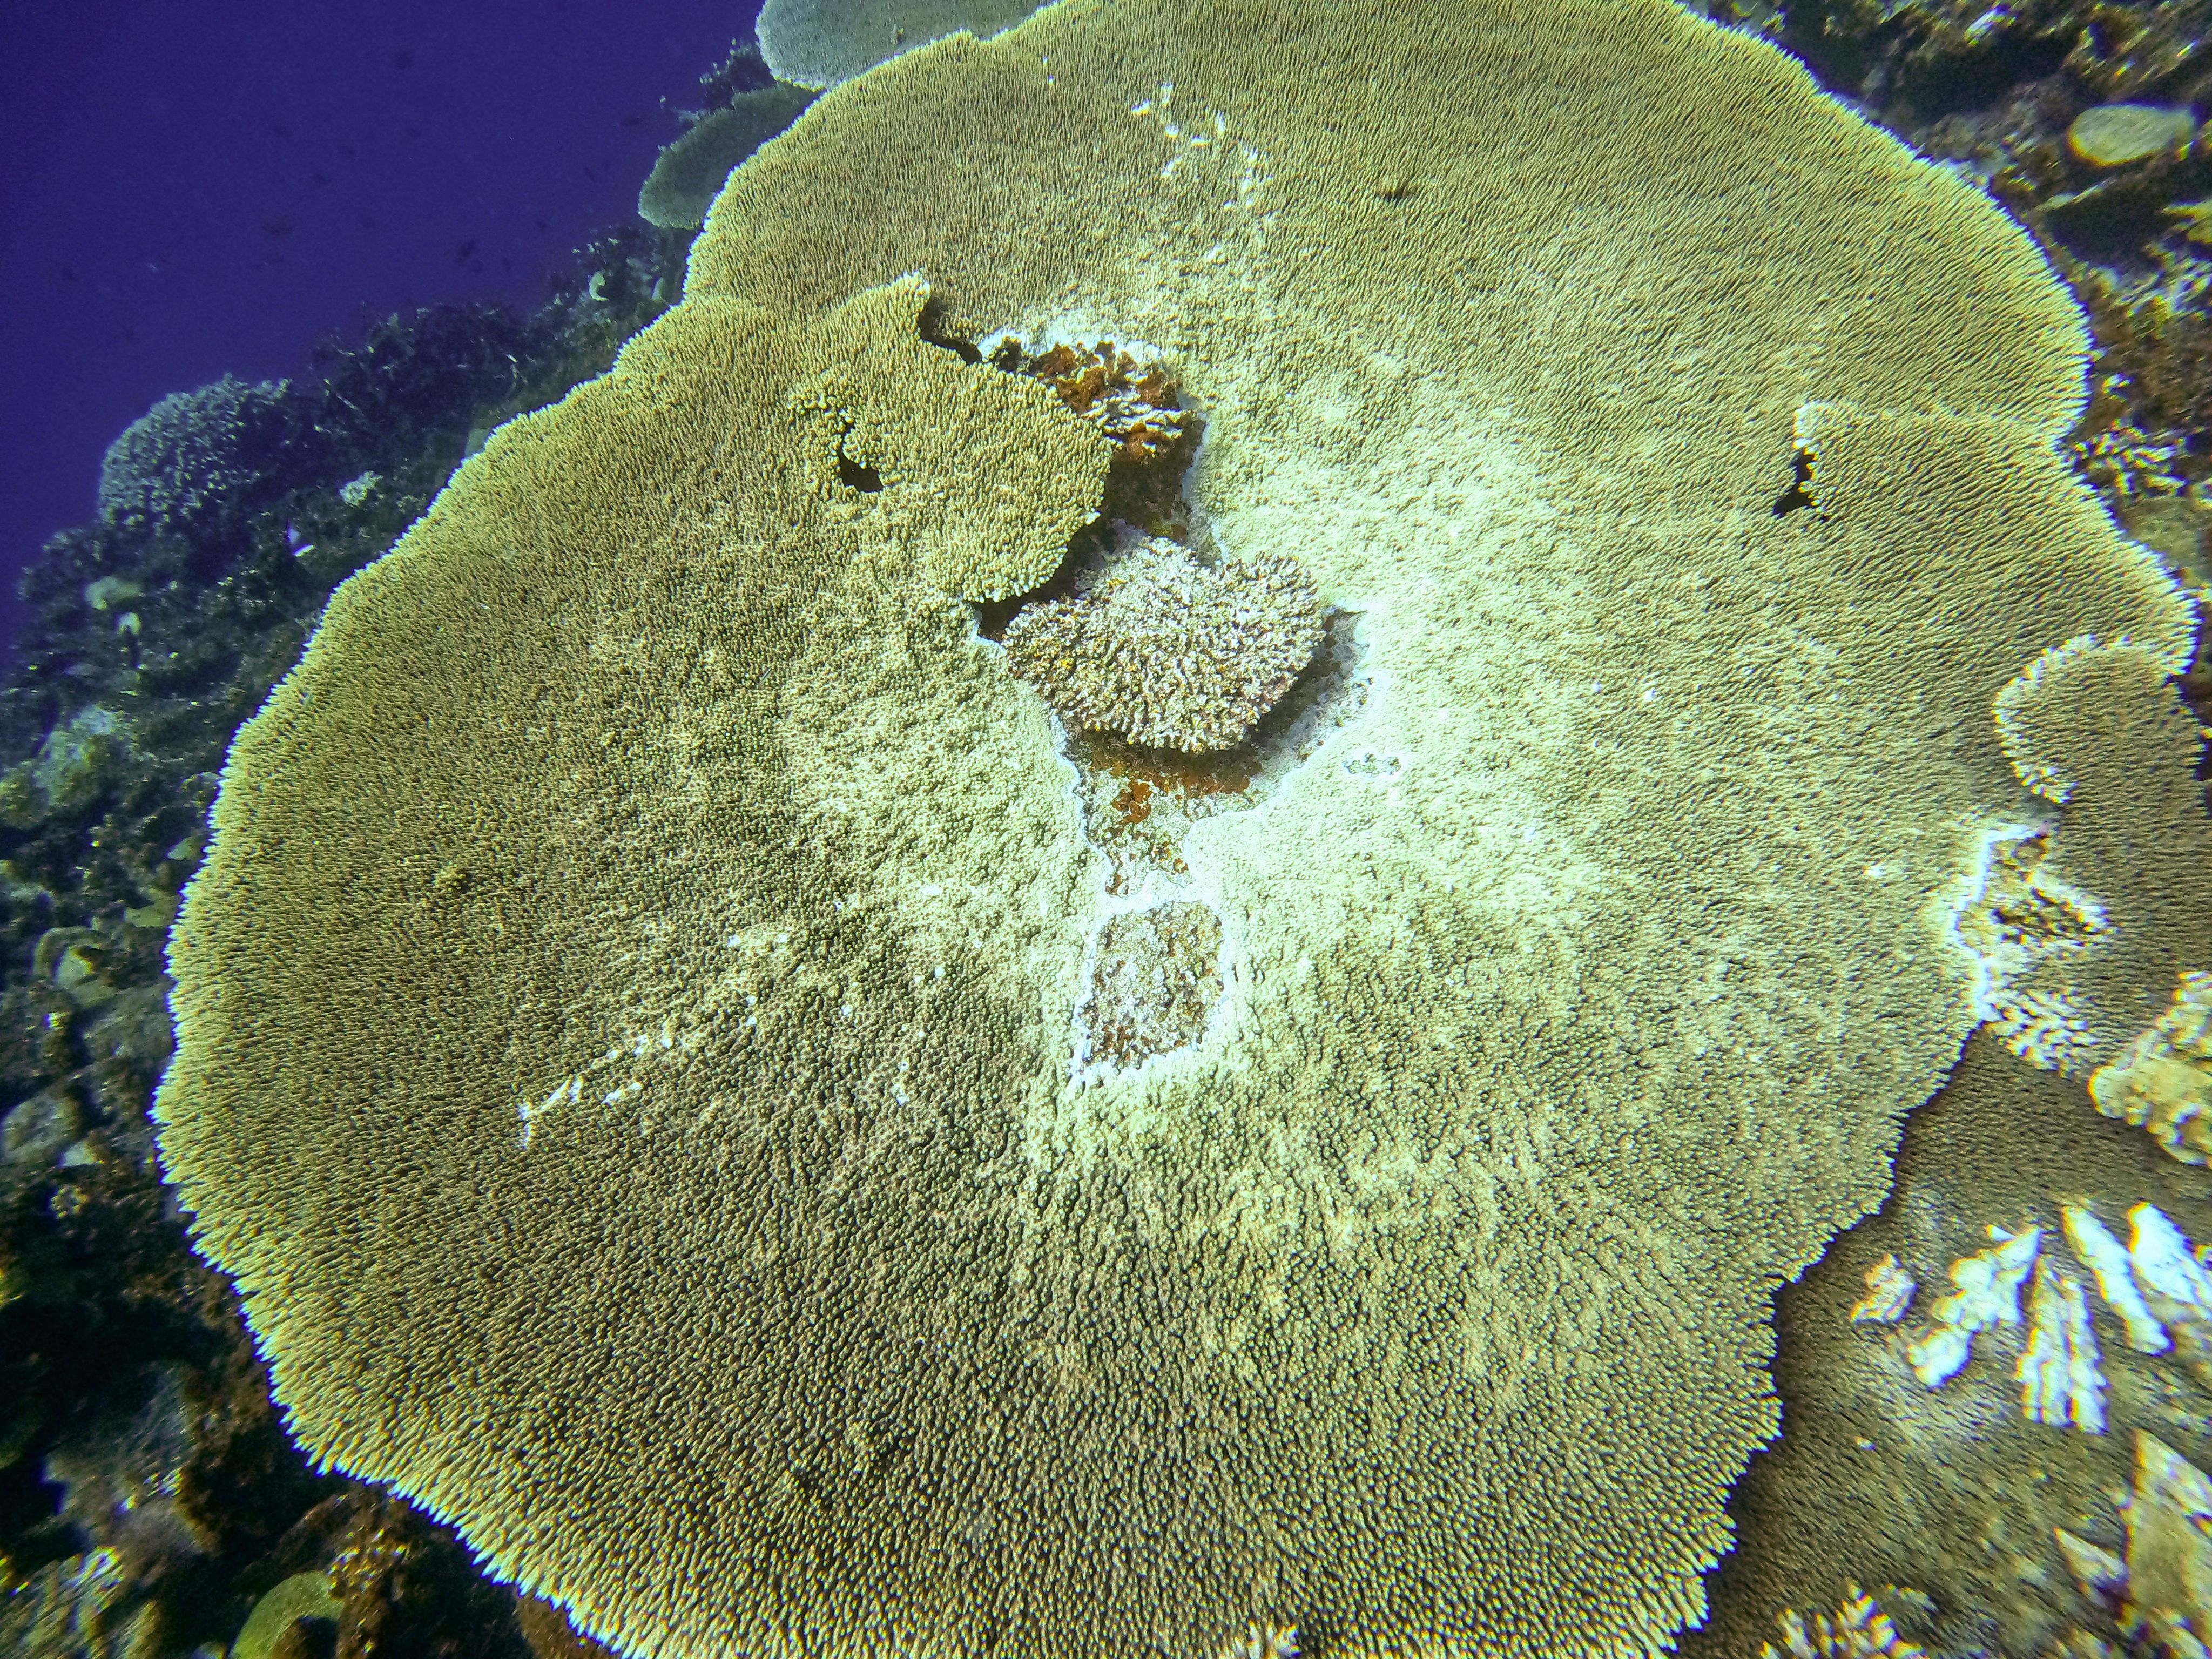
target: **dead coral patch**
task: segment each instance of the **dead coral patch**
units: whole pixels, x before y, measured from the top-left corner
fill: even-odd
[[[1211,908],[1197,902],[1172,902],[1110,916],[1098,932],[1087,994],[1077,1013],[1083,1040],[1078,1064],[1125,1068],[1197,1042],[1223,989],[1219,958],[1223,938],[1221,921]]]
[[[1242,742],[1310,663],[1322,638],[1320,599],[1295,561],[1267,553],[1208,566],[1174,543],[1149,538],[1113,559],[1078,597],[1030,607],[1015,617],[1005,640],[1011,666],[1073,726],[1121,732],[1138,744],[1186,750],[1220,750]]]

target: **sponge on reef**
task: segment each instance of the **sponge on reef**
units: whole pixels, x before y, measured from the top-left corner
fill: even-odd
[[[1337,1652],[1645,1656],[1700,1617],[1732,1484],[1776,1428],[1770,1297],[1884,1194],[1900,1119],[1944,1079],[1976,1018],[1972,964],[1950,925],[1993,826],[2039,809],[1999,742],[1993,702],[2040,653],[2087,634],[2180,667],[2188,603],[2082,501],[2052,448],[2081,401],[2081,321],[2026,237],[1981,195],[1863,125],[1773,50],[1656,0],[1485,0],[1440,32],[1419,9],[1078,0],[989,43],[947,39],[824,94],[796,132],[737,169],[695,248],[685,300],[561,405],[503,427],[393,552],[343,586],[300,665],[239,737],[172,949],[180,1049],[158,1100],[162,1152],[205,1252],[234,1274],[290,1424],[313,1457],[409,1492],[523,1587],[638,1655],[1217,1653],[1255,1623],[1329,1632]],[[1356,627],[1369,695],[1260,801],[1192,825],[1179,878],[1219,920],[1218,994],[1200,1032],[1133,1069],[1078,1071],[1074,1013],[1114,905],[1043,704],[977,629],[969,599],[1026,592],[1099,503],[1110,444],[1048,392],[920,338],[925,283],[934,335],[1144,341],[1207,422],[1189,495],[1225,548],[1287,557]],[[2146,964],[2086,987],[2101,1029],[2139,1030],[2201,931],[2112,860],[2075,872]],[[2185,775],[2159,685],[2115,672],[2064,693],[2110,703],[2130,762]],[[1816,506],[1778,514],[1808,408]],[[1620,112],[1603,145],[1569,112]]]

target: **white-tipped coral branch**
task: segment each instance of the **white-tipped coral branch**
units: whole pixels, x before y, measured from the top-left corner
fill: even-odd
[[[1936,1388],[1962,1368],[1971,1353],[1972,1338],[1982,1330],[2020,1322],[2019,1293],[2037,1258],[2042,1230],[2032,1226],[2015,1235],[1991,1227],[1992,1246],[1955,1261],[1948,1270],[1954,1291],[1937,1299],[1930,1310],[1932,1326],[1905,1346],[1908,1363],[1924,1387]]]
[[[2136,1352],[2148,1354],[2164,1353],[2172,1345],[2166,1332],[2146,1304],[2131,1271],[2128,1249],[2089,1211],[2080,1206],[2066,1206],[2062,1212],[2066,1235],[2075,1254],[2094,1275],[2100,1296],[2125,1324],[2130,1345]]]
[[[2105,1379],[2081,1281],[2046,1259],[2038,1263],[2031,1300],[2029,1340],[2015,1364],[2015,1375],[2022,1386],[2022,1411],[2030,1420],[2056,1427],[2072,1426],[2090,1434],[2105,1432]]]

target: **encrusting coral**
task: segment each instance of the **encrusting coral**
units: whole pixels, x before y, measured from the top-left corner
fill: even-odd
[[[1188,412],[1181,408],[1164,365],[1105,340],[1091,344],[1056,343],[1031,358],[1024,356],[1018,341],[1007,341],[991,352],[989,360],[1009,371],[1032,374],[1048,382],[1072,410],[1095,422],[1126,458],[1135,462],[1151,459],[1170,448],[1187,429]]]
[[[2162,1147],[2181,1162],[2202,1165],[2212,1150],[2212,972],[2185,971],[2170,1006],[2116,1059],[2092,1073],[2087,1085],[2094,1104],[2103,1114],[2148,1129]]]
[[[2033,738],[2069,795],[2045,859],[2110,925],[2063,969],[2099,1064],[2152,1020],[2203,935],[2203,818],[2163,676],[2186,665],[2191,608],[2070,476],[2054,447],[2081,406],[2081,321],[2021,232],[1970,186],[1872,130],[1773,50],[1655,0],[1489,1],[1442,31],[1419,9],[1127,0],[1055,7],[991,43],[946,39],[836,89],[733,175],[695,247],[684,296],[594,383],[500,429],[396,548],[337,592],[301,664],[240,735],[171,948],[179,1048],[157,1103],[162,1154],[204,1251],[234,1275],[292,1430],[314,1458],[410,1493],[503,1574],[633,1654],[1218,1652],[1256,1620],[1328,1635],[1333,1650],[1641,1659],[1699,1620],[1732,1486],[1778,1429],[1771,1298],[1886,1192],[1901,1119],[1942,1082],[1981,1014],[1953,920],[1992,833],[2033,805],[1996,738],[1994,698],[2040,651],[2086,635],[2136,653],[2050,678]],[[1364,691],[1251,808],[1190,823],[1183,877],[1222,929],[1221,990],[1197,1036],[1137,1066],[1078,1074],[1076,1011],[1109,895],[1048,715],[969,603],[1030,593],[1097,513],[1115,445],[1047,386],[934,343],[1000,337],[1149,341],[1206,421],[1188,495],[1212,547],[1279,554],[1356,624]],[[1817,456],[1816,504],[1777,514],[1802,428]]]
[[[1265,553],[1204,566],[1186,548],[1151,538],[1113,558],[1086,589],[1071,599],[1049,600],[1024,609],[1007,627],[1005,643],[1011,667],[1076,728],[1115,732],[1140,744],[1188,750],[1230,748],[1245,737],[1289,689],[1321,644],[1322,616],[1317,595],[1293,559]]]

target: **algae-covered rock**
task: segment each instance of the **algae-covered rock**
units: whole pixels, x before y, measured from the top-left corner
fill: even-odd
[[[2122,166],[2183,149],[2195,138],[2196,121],[2191,109],[2131,103],[2096,106],[2077,117],[2068,131],[2068,146],[2078,158],[2100,167]]]

